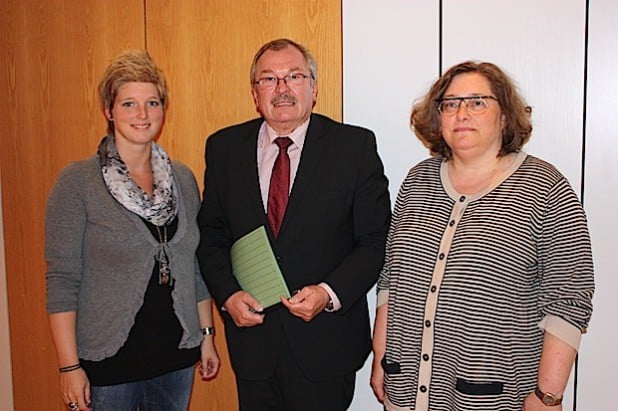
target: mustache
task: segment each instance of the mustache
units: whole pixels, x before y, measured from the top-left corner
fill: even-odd
[[[271,104],[275,105],[281,102],[287,102],[296,103],[297,101],[296,97],[292,95],[288,94],[282,94],[276,96],[271,99]]]

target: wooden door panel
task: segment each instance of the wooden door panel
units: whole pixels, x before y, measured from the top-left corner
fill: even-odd
[[[144,43],[144,14],[142,0],[84,0],[80,2],[39,0],[4,0],[0,9],[0,52],[1,58],[0,87],[3,91],[3,103],[0,108],[0,161],[2,180],[6,263],[15,410],[67,410],[59,395],[57,361],[48,325],[45,304],[44,213],[47,195],[60,170],[70,161],[85,157],[95,152],[97,143],[105,133],[105,123],[100,112],[96,88],[102,72],[111,58],[124,48],[142,47]]]

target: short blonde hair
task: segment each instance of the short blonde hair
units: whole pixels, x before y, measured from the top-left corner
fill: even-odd
[[[118,55],[109,65],[105,71],[98,88],[100,100],[103,112],[112,109],[120,87],[126,83],[131,82],[140,82],[151,83],[155,85],[158,91],[164,113],[168,102],[168,92],[165,77],[163,73],[156,65],[146,50],[127,50]],[[108,133],[114,133],[114,128],[113,121],[108,119]]]

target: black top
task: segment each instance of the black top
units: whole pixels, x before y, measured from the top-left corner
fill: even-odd
[[[89,361],[80,359],[80,363],[85,370],[91,385],[97,386],[124,383],[152,378],[193,365],[199,360],[200,352],[199,346],[191,349],[178,349],[182,334],[182,329],[173,309],[173,301],[171,295],[173,288],[167,285],[159,285],[159,265],[156,261],[145,295],[143,304],[136,316],[134,324],[125,343],[115,355],[100,361]],[[167,233],[168,241],[172,239],[177,229],[179,219],[175,218],[172,222],[167,225]],[[155,238],[160,241],[156,226],[143,220]]]

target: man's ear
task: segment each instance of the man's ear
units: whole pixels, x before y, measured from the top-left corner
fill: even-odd
[[[312,91],[313,97],[313,103],[312,107],[316,107],[315,106],[317,102],[318,93],[318,89],[317,80],[313,80],[313,87]]]

